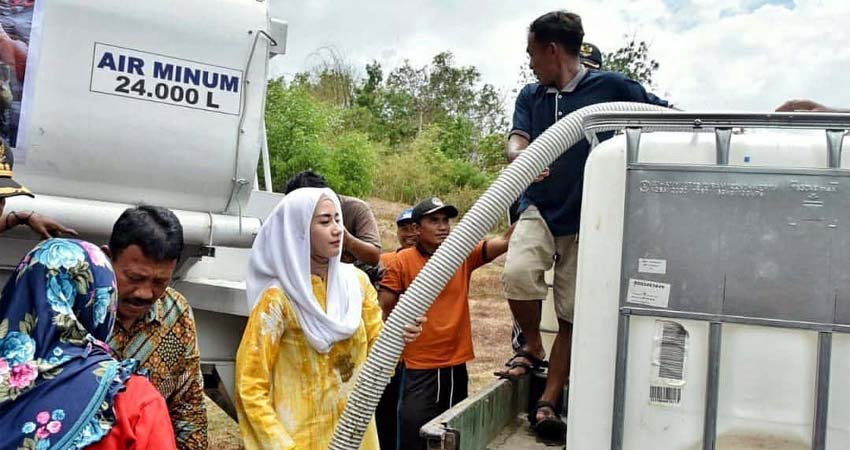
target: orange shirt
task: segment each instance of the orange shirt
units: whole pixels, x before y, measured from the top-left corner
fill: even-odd
[[[395,251],[382,253],[380,256],[380,264],[383,268],[387,268],[394,259],[396,259],[397,254],[402,250],[400,249]]]
[[[477,268],[487,263],[485,242],[481,241],[451,279],[436,299],[427,313],[428,321],[424,324],[422,333],[416,341],[407,345],[402,355],[407,367],[413,369],[433,369],[454,366],[464,363],[474,358],[468,298],[471,273]],[[408,288],[430,257],[423,253],[416,246],[395,253],[395,258],[389,258],[387,269],[381,282],[381,287],[400,295]]]

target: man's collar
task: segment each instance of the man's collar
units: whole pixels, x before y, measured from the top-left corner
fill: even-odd
[[[417,243],[416,246],[417,251],[423,256],[427,258],[433,255],[433,253],[427,250],[419,243]]]
[[[145,323],[151,323],[155,322],[159,324],[162,320],[161,314],[163,299],[168,295],[167,290],[162,297],[153,303],[151,307],[146,314],[144,318]]]
[[[583,64],[579,64],[578,70],[574,76],[560,91],[555,87],[547,87],[546,94],[552,93],[556,94],[561,93],[569,93],[573,92],[584,77],[588,70]]]

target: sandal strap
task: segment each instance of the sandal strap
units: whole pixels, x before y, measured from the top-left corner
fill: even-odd
[[[536,409],[545,408],[547,408],[551,409],[554,414],[557,415],[557,411],[555,407],[554,403],[544,400],[538,400],[536,404]]]
[[[533,370],[535,369],[548,367],[548,362],[537,357],[527,351],[520,349],[515,352],[514,354],[504,365],[510,368],[521,367]],[[529,362],[518,361],[518,358],[524,358]]]

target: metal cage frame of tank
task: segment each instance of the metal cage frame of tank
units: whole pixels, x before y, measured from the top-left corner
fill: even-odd
[[[850,265],[850,252],[829,252],[830,248],[850,248],[850,237],[837,232],[850,221],[850,204],[840,202],[841,186],[850,185],[850,172],[840,170],[843,138],[850,127],[850,117],[834,114],[691,114],[605,113],[586,118],[585,129],[594,144],[596,132],[625,129],[627,173],[614,396],[611,450],[623,450],[630,318],[635,316],[706,321],[710,323],[702,449],[713,450],[716,445],[720,363],[723,324],[731,323],[812,330],[818,332],[814,419],[811,443],[813,450],[822,450],[826,447],[832,332],[850,333],[850,275],[829,269]],[[735,128],[768,128],[826,130],[827,167],[822,169],[769,168],[729,166],[730,142]],[[641,133],[647,131],[714,132],[716,137],[716,166],[644,163],[639,161]],[[777,273],[768,278],[752,276],[755,268],[749,241],[755,241],[766,232],[776,233],[795,244],[763,248],[758,256],[781,262],[822,255],[826,264],[774,264]],[[638,266],[641,258],[652,258],[653,254],[682,255],[669,266],[681,276],[689,276],[687,286],[667,284]],[[645,280],[667,290],[663,303],[630,296],[629,285],[636,279]],[[673,222],[672,226],[661,226],[660,217]],[[760,292],[770,292],[770,302],[764,297]],[[777,280],[784,280],[784,290],[777,285]],[[812,295],[802,294],[801,290],[814,291]]]

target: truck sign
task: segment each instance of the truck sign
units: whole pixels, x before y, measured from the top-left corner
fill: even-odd
[[[232,115],[240,115],[243,72],[239,70],[192,61],[98,42],[94,46],[90,91],[105,94]]]

